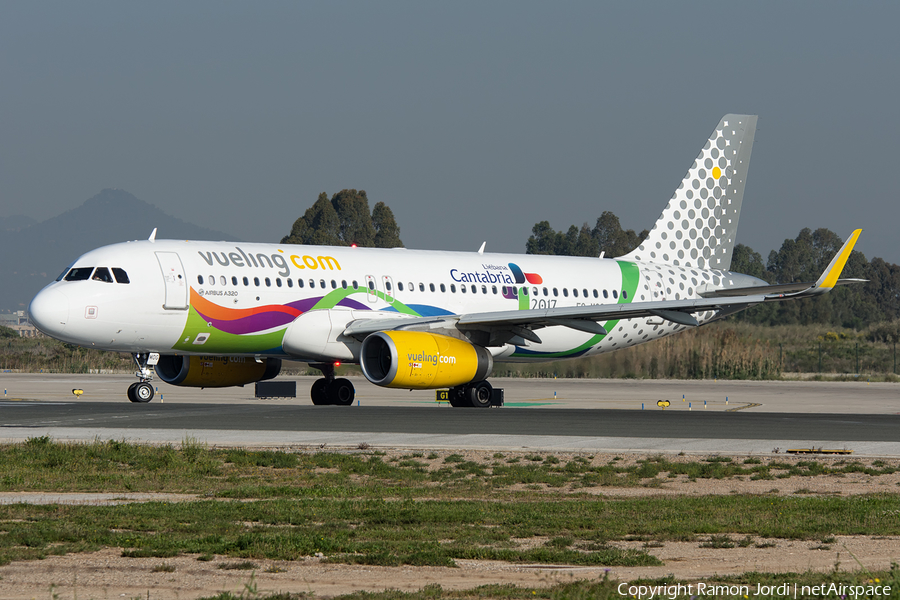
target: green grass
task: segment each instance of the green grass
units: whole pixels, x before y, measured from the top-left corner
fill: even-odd
[[[0,505],[0,563],[119,546],[126,556],[166,558],[190,553],[205,561],[219,556],[244,560],[292,560],[319,554],[334,562],[386,565],[454,565],[459,558],[584,565],[647,565],[660,563],[645,551],[616,549],[608,542],[628,539],[657,544],[675,540],[721,545],[752,538],[817,540],[825,547],[838,535],[900,535],[900,494],[841,497],[818,495],[607,498],[583,491],[586,487],[630,485],[660,486],[673,475],[693,479],[799,477],[864,472],[876,477],[897,471],[887,462],[788,460],[743,461],[717,456],[682,462],[659,456],[635,460],[529,453],[522,462],[501,462],[486,454],[483,459],[469,460],[459,454],[418,456],[372,452],[299,454],[258,450],[215,450],[188,440],[180,447],[151,447],[115,442],[64,445],[40,436],[23,443],[0,447],[0,491],[181,492],[203,498],[195,501],[134,503],[115,506],[31,505]]]
[[[233,449],[215,450],[187,439],[181,446],[150,447],[115,441],[80,444],[55,443],[47,437],[35,437],[22,444],[0,446],[0,491],[107,492],[157,492],[184,493],[223,498],[273,498],[376,497],[384,496],[503,499],[524,496],[510,489],[517,485],[538,485],[544,495],[554,488],[576,496],[585,487],[657,485],[680,476],[690,480],[742,478],[765,479],[858,473],[876,476],[897,472],[897,467],[880,460],[867,464],[855,460],[825,461],[798,459],[761,460],[757,458],[735,461],[731,457],[711,456],[705,459],[686,461],[657,456],[627,462],[618,457],[606,462],[578,456],[563,458],[551,453],[510,456],[501,461],[490,458],[467,460],[460,454],[417,456],[371,452],[297,454],[279,451]]]

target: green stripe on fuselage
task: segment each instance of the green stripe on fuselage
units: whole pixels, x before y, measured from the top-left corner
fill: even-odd
[[[620,294],[616,304],[627,304],[633,301],[639,284],[640,272],[639,267],[634,263],[623,261],[617,261],[622,277],[622,290],[628,294]],[[604,339],[605,335],[597,334],[579,346],[567,351],[545,353],[541,352],[525,353],[513,352],[512,357],[532,357],[539,356],[543,358],[562,358],[582,354]],[[605,330],[610,331],[618,325],[619,320],[612,320],[603,323]]]

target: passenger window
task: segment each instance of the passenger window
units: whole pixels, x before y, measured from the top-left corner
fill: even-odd
[[[130,282],[127,273],[123,269],[119,268],[112,268],[113,274],[117,283],[124,284],[129,284]]]
[[[482,293],[486,295],[487,293],[487,287],[486,285],[482,285]]]
[[[568,292],[567,288],[563,288],[563,295],[564,297],[568,297]]]
[[[310,279],[309,282],[309,287],[311,288],[315,288],[315,281],[312,279]]]
[[[628,297],[627,291],[623,289],[622,294],[623,299],[627,299]]]
[[[432,283],[430,283],[429,286],[431,292],[434,292],[435,290],[435,285]]]
[[[616,299],[618,298],[618,294],[617,290],[613,290],[612,293],[614,299]]]
[[[372,280],[368,281],[368,286],[369,290],[374,291],[375,289],[375,285],[374,281],[370,281]]]
[[[247,277],[243,277],[242,281],[244,286],[249,286],[249,281]]]
[[[506,286],[502,286],[501,288],[501,292],[504,296],[507,295],[507,288]]]
[[[527,287],[523,287],[522,290],[522,292],[524,296],[528,296],[528,291],[529,291]]]
[[[258,287],[260,286],[260,281],[258,277],[254,277],[253,281],[255,286]]]
[[[302,279],[298,279],[297,281],[299,289],[304,287],[304,282]]]
[[[409,291],[413,292],[414,290],[415,292],[415,287],[413,283],[411,282],[409,282],[408,287]]]
[[[441,283],[440,285],[440,289],[442,293],[444,293],[446,292],[446,288],[445,284]]]
[[[342,280],[341,285],[342,285],[342,289],[346,290],[348,287],[347,281],[346,280]]]
[[[95,271],[92,278],[93,280],[98,281],[109,283],[114,282],[108,268],[104,267],[98,267]]]
[[[383,283],[385,283],[385,287],[388,292],[391,292],[392,290],[392,286],[390,281],[387,281]]]
[[[557,288],[553,288],[553,296],[556,297],[559,295],[558,290]]]
[[[587,289],[583,289],[583,297],[587,298],[588,296],[588,291]]]
[[[495,296],[497,293],[497,288],[494,284],[494,286],[492,286],[492,292]]]
[[[603,291],[603,297],[608,299],[608,292],[605,288]]]
[[[598,293],[597,289],[594,289],[593,292],[593,296],[594,298],[598,298]]]
[[[460,288],[461,293],[466,293],[466,287],[465,285],[461,285]]]
[[[404,289],[403,283],[402,282],[398,282],[398,290],[402,292]]]
[[[331,285],[332,289],[336,289],[337,288],[337,284],[335,280],[331,280]]]
[[[238,280],[236,276],[232,276],[231,281],[232,279],[232,285],[237,286],[238,286]]]
[[[198,284],[203,285],[204,283],[204,279],[202,275],[198,275],[197,280],[198,278]]]
[[[472,284],[471,287],[471,292],[474,294],[478,293],[477,292],[477,286],[474,284]]]
[[[282,287],[282,282],[280,278],[276,278],[275,280],[277,288],[278,287]]]
[[[536,297],[537,296],[539,295],[539,291],[537,287],[533,287],[532,290],[532,295]]]
[[[451,293],[456,293],[456,288],[455,284],[451,284],[450,287]]]
[[[420,283],[419,286],[419,290],[420,292],[424,292],[425,291],[425,287],[423,283]]]
[[[73,268],[68,274],[65,278],[66,281],[80,281],[87,280],[90,276],[93,271],[93,267]]]
[[[324,289],[326,288],[326,283],[324,279],[320,280],[320,286],[323,290]]]
[[[223,286],[227,285],[227,281],[225,276],[220,276],[220,284]]]
[[[573,295],[574,297],[578,297],[578,292],[577,288],[574,288],[573,291]]]
[[[358,288],[358,283],[355,279],[353,282],[352,280],[352,286],[354,290],[357,290]]]
[[[548,292],[548,288],[544,287],[543,290],[543,294],[544,296],[548,296],[549,294]]]
[[[287,287],[292,288],[293,286],[293,280],[288,278],[287,280],[286,278],[287,286]]]
[[[271,287],[271,282],[270,278],[266,277],[265,280],[266,287]]]
[[[216,281],[214,276],[210,275],[208,281],[210,286],[214,286]]]

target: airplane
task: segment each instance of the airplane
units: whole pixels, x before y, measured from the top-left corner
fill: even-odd
[[[314,405],[352,405],[356,390],[348,379],[334,377],[337,363],[358,363],[370,383],[391,388],[448,390],[447,398],[453,407],[491,407],[499,394],[487,380],[495,363],[545,361],[594,355],[644,343],[711,322],[760,303],[811,297],[853,281],[839,276],[862,230],[854,231],[817,282],[777,285],[729,271],[757,121],[757,116],[729,114],[721,119],[647,237],[634,251],[617,258],[502,254],[461,252],[201,241],[157,240],[155,228],[148,239],[104,246],[80,256],[55,280],[38,293],[28,307],[32,322],[46,335],[84,347],[131,353],[137,366],[136,378],[125,394],[133,402],[149,402],[153,397],[152,374],[176,386],[209,387],[239,386],[277,377],[283,358],[303,361],[324,374],[312,385],[310,395]]]

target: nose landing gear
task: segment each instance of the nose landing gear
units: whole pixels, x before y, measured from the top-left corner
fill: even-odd
[[[324,377],[315,381],[311,389],[311,398],[314,405],[333,405],[350,406],[355,398],[355,389],[352,383],[346,378],[335,378],[334,363],[311,363],[310,366],[323,372]]]
[[[143,354],[141,353],[132,353],[133,359],[139,370],[134,374],[141,380],[130,385],[127,391],[127,396],[130,401],[134,403],[148,403],[154,398],[154,387],[148,382],[152,380],[152,371],[149,367],[157,364],[159,357],[158,353]]]

